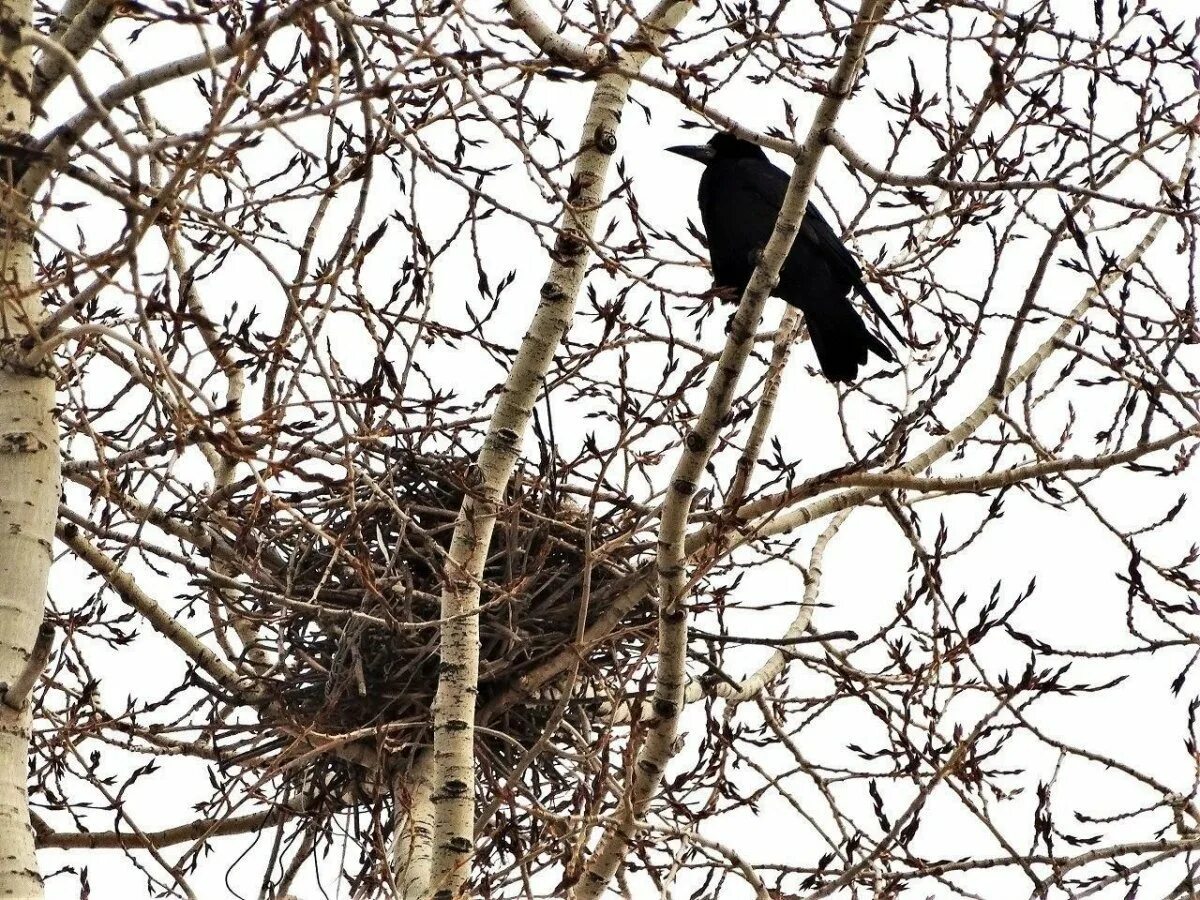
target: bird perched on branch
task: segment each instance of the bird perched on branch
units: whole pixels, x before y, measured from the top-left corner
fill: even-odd
[[[859,265],[815,206],[809,203],[794,243],[782,267],[774,294],[802,311],[824,376],[833,382],[852,382],[871,352],[889,362],[896,359],[890,347],[868,329],[849,298],[852,289],[864,299],[903,345],[904,340],[865,286]],[[669,151],[701,162],[706,167],[700,181],[698,199],[716,286],[734,290],[740,296],[751,277],[760,254],[770,238],[786,192],[790,176],[770,162],[761,147],[728,133],[717,133],[706,145],[670,147]]]

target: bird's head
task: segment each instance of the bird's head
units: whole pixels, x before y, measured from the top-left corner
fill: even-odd
[[[717,160],[727,159],[763,157],[764,153],[758,145],[741,139],[728,132],[718,132],[704,145],[683,145],[666,148],[671,152],[700,162],[707,165]]]

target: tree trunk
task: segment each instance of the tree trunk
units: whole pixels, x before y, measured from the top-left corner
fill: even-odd
[[[515,466],[536,399],[564,332],[569,327],[590,255],[588,247],[603,199],[606,175],[617,146],[617,132],[631,83],[630,73],[638,72],[691,8],[691,0],[660,0],[637,33],[637,50],[623,55],[615,66],[597,79],[584,127],[572,181],[576,192],[564,211],[550,271],[542,287],[539,304],[493,411],[485,443],[473,468],[474,491],[465,498],[456,525],[444,573],[440,673],[434,708],[434,790],[435,828],[430,889],[434,900],[449,900],[464,894],[470,878],[475,824],[474,740],[479,658],[479,607],[482,575],[499,504]]]
[[[9,157],[0,184],[0,380],[0,679],[6,686],[26,684],[27,669],[36,664],[34,649],[43,617],[53,533],[59,495],[59,448],[54,413],[55,382],[47,359],[31,367],[22,363],[34,346],[44,311],[33,283],[32,231],[28,201],[12,188],[14,159]],[[0,897],[37,898],[42,896],[28,806],[27,782],[30,724],[27,690],[8,690],[0,707]],[[28,87],[32,69],[30,47],[20,45],[21,30],[31,27],[31,0],[0,1],[0,39],[4,70],[0,85],[0,123],[6,143],[21,145],[26,138],[30,116]]]
[[[405,783],[399,789],[406,795],[407,809],[403,826],[395,836],[393,864],[401,890],[401,900],[421,900],[429,890],[434,824],[434,812],[432,798],[433,759],[431,752],[422,752],[414,761]]]

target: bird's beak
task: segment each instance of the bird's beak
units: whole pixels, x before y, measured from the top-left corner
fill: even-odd
[[[674,153],[697,161],[706,165],[713,160],[715,153],[714,148],[706,144],[692,146],[686,145],[676,146],[667,148],[668,152]]]

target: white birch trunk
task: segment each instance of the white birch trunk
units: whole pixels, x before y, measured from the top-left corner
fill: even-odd
[[[474,837],[475,794],[474,773],[474,725],[479,663],[479,622],[480,583],[499,503],[510,479],[542,382],[573,314],[589,256],[587,246],[595,225],[611,158],[617,147],[616,136],[631,81],[627,72],[639,69],[691,7],[691,0],[663,0],[647,18],[640,34],[642,49],[627,55],[620,66],[598,78],[584,127],[572,183],[578,188],[564,212],[553,260],[538,306],[501,393],[473,473],[473,491],[464,500],[456,526],[444,574],[440,676],[434,707],[434,791],[435,827],[430,891],[435,900],[448,900],[462,895],[470,877]]]
[[[31,369],[22,362],[32,348],[44,312],[33,282],[32,233],[27,200],[11,188],[12,171],[0,172],[0,484],[0,681],[10,685],[21,682],[29,666],[42,621],[59,493],[59,448],[53,409],[55,385],[49,365],[43,362]],[[20,703],[20,710],[0,702],[0,897],[41,898],[42,890],[29,815],[27,788],[30,718],[27,698],[9,695],[7,700]],[[30,47],[18,45],[21,30],[30,27],[31,0],[0,1],[0,49],[4,70],[0,83],[0,128],[7,143],[22,143],[28,130],[30,108],[27,92],[32,71]]]
[[[421,900],[428,891],[430,878],[434,824],[434,809],[432,799],[432,779],[433,761],[430,753],[422,752],[413,762],[405,782],[400,788],[407,796],[407,812],[403,826],[395,836],[394,869],[401,892],[401,900]]]

